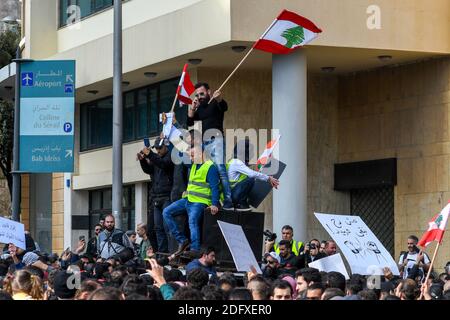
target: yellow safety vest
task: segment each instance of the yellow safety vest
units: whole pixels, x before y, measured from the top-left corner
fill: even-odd
[[[243,181],[248,178],[248,176],[244,174],[240,173],[239,172],[239,176],[237,180],[229,180],[230,186],[231,190],[232,189],[239,183]],[[226,165],[226,168],[228,172],[231,163],[234,159],[230,159]]]
[[[212,165],[214,165],[213,161],[209,160],[202,165],[193,164],[190,171],[189,180],[186,192],[182,198],[187,198],[189,202],[196,203],[201,203],[211,207],[212,203],[212,192],[209,183],[206,182],[207,175],[209,170]]]
[[[298,243],[296,240],[293,240],[292,243],[292,249],[291,249],[293,253],[294,253],[297,257],[302,250],[301,249],[303,246],[303,242],[299,241]],[[274,245],[275,252],[278,254],[280,253],[279,245],[276,242]]]

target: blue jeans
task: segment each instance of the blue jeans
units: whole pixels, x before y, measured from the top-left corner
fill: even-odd
[[[180,244],[184,242],[187,238],[183,233],[178,230],[174,217],[178,215],[183,214],[187,211],[188,217],[188,222],[191,235],[191,250],[199,251],[201,246],[200,241],[200,222],[203,215],[204,211],[207,206],[205,204],[197,203],[192,203],[185,199],[181,199],[173,203],[163,210],[163,217],[171,233]]]
[[[228,179],[228,175],[224,159],[224,155],[225,145],[223,138],[216,138],[205,142],[205,150],[210,158],[214,163],[218,169],[221,182],[222,186],[222,191],[224,195],[224,200],[223,207],[232,207],[232,193]]]
[[[255,179],[251,178],[246,178],[246,179],[236,184],[234,188],[232,190],[232,199],[234,204],[247,204],[248,195],[251,190],[252,189],[255,182]]]
[[[162,200],[157,203],[153,202],[154,208],[154,225],[157,241],[158,248],[158,252],[162,252],[164,253],[168,252],[168,248],[167,227],[164,222],[162,214],[163,210],[170,205],[170,201],[168,200]]]

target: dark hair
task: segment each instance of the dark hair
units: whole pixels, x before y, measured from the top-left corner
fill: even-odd
[[[198,82],[197,84],[196,82],[195,89],[197,89],[203,87],[207,90],[211,89],[210,88],[209,84],[205,82]]]
[[[208,247],[202,247],[200,251],[200,256],[207,255],[211,253],[211,252],[215,252],[216,251],[214,247],[210,246]]]
[[[283,245],[283,246],[287,246],[285,247],[291,249],[291,242],[287,240],[281,240],[279,243],[279,247]]]
[[[97,227],[103,228],[103,226],[102,225],[98,223],[98,225],[97,223],[94,227],[94,229]]]
[[[364,289],[358,293],[358,295],[361,299],[362,300],[378,300],[378,297],[375,291],[371,289]]]
[[[413,235],[411,235],[407,238],[413,240],[415,240],[413,241],[417,244],[419,240],[417,236]]]
[[[203,287],[201,291],[204,297],[204,300],[225,300],[225,295],[224,291],[215,285],[208,285],[204,287]]]
[[[8,293],[2,290],[0,290],[0,301],[9,300],[13,300],[12,296]]]
[[[87,279],[81,283],[80,290],[79,288],[76,294],[76,297],[80,294],[84,292],[92,293],[93,292],[96,290],[101,288],[102,287],[99,283],[94,280]]]
[[[336,272],[332,271],[334,272],[329,272],[327,276],[327,286],[330,288],[338,288],[342,290],[343,291],[345,291],[346,283],[345,277],[340,273],[338,272]]]
[[[250,290],[246,289],[248,288],[238,287],[240,288],[235,288],[231,291],[229,295],[228,300],[253,300],[253,297]]]
[[[159,301],[163,300],[163,297],[160,291],[160,289],[152,285],[151,285],[147,287],[148,294],[148,299],[150,300]]]
[[[255,292],[262,297],[263,300],[266,300],[270,298],[270,286],[266,279],[265,279],[261,276],[259,275],[254,278],[248,282],[247,287],[252,283],[256,283],[256,287],[254,289]]]
[[[345,293],[341,290],[337,288],[327,288],[323,293],[322,300],[329,300],[334,297],[338,296],[343,297],[345,296]]]
[[[209,275],[206,270],[205,270],[201,268],[197,268],[190,270],[187,274],[187,282],[195,289],[200,290],[205,286],[208,284],[209,279]]]
[[[168,282],[183,281],[183,273],[178,269],[173,269],[167,270],[169,269],[164,268],[164,277],[167,283]]]
[[[406,300],[414,300],[416,299],[418,295],[418,291],[416,282],[414,280],[410,279],[405,279],[403,280],[402,281],[402,285],[401,292],[404,296]]]
[[[271,296],[274,296],[274,293],[275,289],[289,289],[292,296],[292,288],[290,284],[290,283],[284,280],[279,280],[279,279],[274,281],[271,287]]]
[[[147,297],[136,293],[133,293],[131,294],[127,296],[126,296],[125,300],[151,300]]]
[[[118,289],[113,287],[103,287],[92,292],[88,299],[89,300],[123,300],[122,292]]]
[[[147,285],[143,279],[138,276],[134,274],[132,275],[128,275],[123,282],[122,286],[121,287],[121,291],[124,293],[125,297],[135,293],[146,297],[148,293],[147,289]]]
[[[293,233],[293,227],[289,225],[284,225],[282,228],[282,230],[291,230]]]
[[[318,282],[316,283],[312,283],[310,286],[309,284],[307,289],[308,291],[311,290],[315,290],[320,289],[323,293],[325,289],[325,288],[322,283]]]
[[[198,290],[192,287],[186,286],[187,287],[182,287],[176,291],[174,295],[173,296],[172,300],[203,300],[203,296],[201,292]]]
[[[346,290],[352,295],[358,294],[358,292],[362,291],[364,286],[364,279],[361,275],[353,274],[350,279],[346,281]]]
[[[389,295],[385,297],[384,300],[401,300],[400,298],[394,295]]]
[[[301,269],[296,271],[295,276],[296,278],[300,276],[302,276],[304,279],[308,284],[312,281],[315,283],[321,282],[321,276],[318,270],[314,268],[303,268]]]
[[[227,272],[220,276],[218,280],[218,286],[221,287],[223,283],[224,284],[227,284],[231,286],[233,288],[235,288],[237,284],[237,282],[235,278],[232,273]]]

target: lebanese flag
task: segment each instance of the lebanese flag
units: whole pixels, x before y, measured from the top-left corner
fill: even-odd
[[[192,100],[190,97],[194,92],[195,91],[195,87],[193,84],[187,71],[188,64],[185,64],[181,78],[178,86],[177,93],[176,93],[179,100],[180,100],[180,104],[188,104],[186,105],[192,104]]]
[[[281,137],[280,135],[275,139],[270,141],[266,146],[266,148],[262,154],[257,161],[257,163],[256,164],[259,171],[266,165],[271,157],[273,152]]]
[[[289,54],[297,48],[305,45],[315,39],[322,30],[317,27],[313,22],[293,12],[284,9],[281,13],[259,40],[255,43],[254,48],[257,49],[275,54]]]
[[[436,240],[439,244],[442,241],[448,220],[450,207],[450,202],[444,209],[430,221],[428,229],[422,237],[418,243],[419,246],[425,247],[432,242]]]

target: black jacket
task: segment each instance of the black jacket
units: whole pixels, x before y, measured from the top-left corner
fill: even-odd
[[[151,151],[149,155],[144,159],[140,161],[141,167],[144,172],[150,175],[152,181],[151,186],[151,190],[150,192],[153,199],[156,200],[162,198],[170,198],[171,193],[173,185],[174,164],[171,159],[171,154],[172,153],[168,152],[162,157],[156,154]]]

